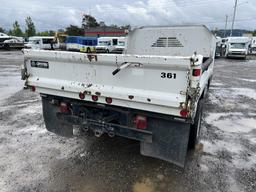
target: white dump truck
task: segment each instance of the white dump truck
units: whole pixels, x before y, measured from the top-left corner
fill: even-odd
[[[99,53],[122,53],[124,49],[125,45],[125,37],[99,37],[98,39],[98,43],[96,47],[96,52]]]
[[[249,46],[251,42],[251,39],[248,37],[228,37],[226,43],[226,56],[227,58],[231,57],[242,58],[246,59],[247,53],[248,55]]]
[[[123,54],[104,54],[35,50],[23,50],[25,61],[22,70],[22,77],[25,81],[25,85],[33,91],[40,93],[42,100],[44,121],[47,130],[63,136],[70,136],[78,132],[90,132],[99,137],[103,134],[107,134],[111,137],[118,136],[140,141],[141,154],[165,160],[180,166],[184,166],[188,148],[193,148],[197,142],[199,137],[204,99],[209,87],[213,72],[216,41],[215,37],[205,26],[175,26],[171,27],[145,27],[137,28],[129,32],[127,39],[127,46]]]

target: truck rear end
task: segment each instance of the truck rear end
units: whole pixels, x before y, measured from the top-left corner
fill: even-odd
[[[197,118],[198,104],[212,73],[214,52],[215,48],[214,37],[204,27],[199,26],[195,27],[167,27],[134,29],[128,36],[126,54],[90,54],[70,52],[34,50],[24,50],[25,62],[22,73],[28,87],[42,95],[43,115],[45,120],[46,128],[50,131],[63,136],[73,136],[74,128],[78,128],[83,132],[93,132],[95,136],[99,137],[103,134],[107,134],[111,137],[116,135],[140,141],[142,154],[162,159],[176,164],[180,166],[184,166],[192,126]],[[202,47],[196,45],[192,46],[186,36],[189,31],[194,31],[204,34],[202,41],[207,41],[206,46]],[[190,52],[181,49],[191,49],[187,46],[193,47]],[[142,44],[146,45],[140,48]]]

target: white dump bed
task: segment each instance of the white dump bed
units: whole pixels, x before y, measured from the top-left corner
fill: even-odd
[[[27,72],[29,76],[27,83],[31,86],[36,86],[36,90],[41,93],[79,99],[79,92],[85,92],[91,94],[86,96],[84,100],[92,101],[91,95],[99,95],[98,103],[106,103],[104,98],[109,97],[113,98],[113,105],[114,105],[168,114],[179,115],[180,103],[185,102],[186,98],[186,91],[188,84],[188,73],[190,66],[190,57],[147,56],[110,54],[97,54],[96,58],[89,59],[88,54],[69,52],[34,50],[24,50]],[[115,75],[111,73],[125,62],[132,64],[128,67],[123,69]]]
[[[188,104],[187,100],[189,89],[199,87],[201,92],[212,72],[206,72],[201,75],[197,73],[195,82],[191,77],[191,67],[197,67],[199,71],[204,57],[208,58],[214,56],[215,46],[215,37],[205,27],[201,26],[189,27],[162,27],[136,29],[128,34],[128,46],[125,54],[90,54],[69,52],[34,50],[24,50],[27,81],[27,85],[36,87],[37,92],[52,95],[70,98],[79,99],[79,93],[86,93],[84,100],[92,102],[92,95],[98,95],[98,101],[96,102],[106,104],[106,98],[111,97],[113,101],[112,105],[154,112],[171,115],[180,116],[181,107]],[[195,50],[199,54],[194,58],[198,65],[191,65],[191,58]]]

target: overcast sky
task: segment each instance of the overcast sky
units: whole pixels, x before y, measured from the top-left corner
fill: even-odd
[[[83,13],[88,13],[95,17],[98,21],[103,21],[107,24],[115,24],[120,25],[131,24],[132,26],[153,25],[195,24],[204,24],[211,28],[224,28],[225,24],[225,15],[229,16],[228,28],[230,28],[235,0],[143,0],[139,1],[131,0],[119,0],[117,1],[111,0],[42,0],[0,0],[0,26],[10,30],[15,19],[18,21],[23,29],[25,25],[24,18],[30,15],[35,24],[38,31],[41,31],[53,29],[54,30],[67,27],[70,24],[81,26],[81,18]],[[235,28],[252,29],[256,29],[256,0],[238,0],[238,3]]]

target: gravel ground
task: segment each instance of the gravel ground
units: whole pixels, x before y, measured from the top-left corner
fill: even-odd
[[[104,137],[99,138],[91,137],[62,138],[46,131],[44,125],[39,95],[23,89],[23,83],[20,79],[20,65],[23,61],[23,56],[19,51],[5,52],[1,51],[0,56],[0,192],[27,192],[34,191],[69,192],[135,191],[133,192],[173,191],[177,192],[182,191],[235,191],[256,192],[256,186],[256,67],[256,63],[252,56],[249,60],[232,60],[218,59],[215,63],[214,76],[204,111],[201,140],[203,148],[196,152],[190,152],[185,169],[179,168],[169,163],[140,155],[138,142],[116,137],[112,138]]]

